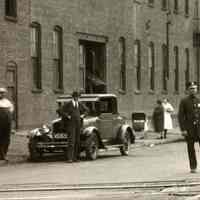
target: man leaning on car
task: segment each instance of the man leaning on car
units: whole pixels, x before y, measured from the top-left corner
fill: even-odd
[[[75,162],[79,161],[80,145],[80,135],[81,121],[81,117],[83,117],[88,111],[87,107],[79,101],[79,96],[80,96],[79,92],[75,91],[72,94],[72,100],[64,104],[59,110],[59,114],[62,118],[64,123],[65,130],[67,131],[69,135],[68,140],[68,151],[67,149],[68,162]]]

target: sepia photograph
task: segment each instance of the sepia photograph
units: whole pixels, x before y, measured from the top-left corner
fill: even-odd
[[[200,0],[0,0],[0,159],[0,200],[188,200],[200,200],[200,37]]]

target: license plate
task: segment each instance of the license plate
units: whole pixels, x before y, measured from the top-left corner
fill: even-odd
[[[56,133],[54,137],[57,139],[66,139],[68,137],[66,133],[57,133],[57,135]]]

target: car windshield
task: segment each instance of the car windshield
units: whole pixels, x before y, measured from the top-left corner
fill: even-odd
[[[117,104],[116,99],[112,98],[104,98],[99,101],[89,101],[85,100],[85,99],[81,101],[88,109],[88,116],[97,116],[101,114],[102,113],[109,113],[116,114],[117,112]],[[58,108],[62,106],[62,103],[60,102],[58,102]]]

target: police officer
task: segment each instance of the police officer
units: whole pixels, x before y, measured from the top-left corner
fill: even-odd
[[[197,162],[195,148],[195,142],[198,142],[200,145],[200,100],[197,96],[197,86],[196,82],[189,82],[188,85],[188,91],[189,95],[180,101],[178,116],[180,128],[182,132],[182,134],[185,138],[187,143],[188,157],[189,157],[190,171],[192,173],[196,173],[197,166]]]

